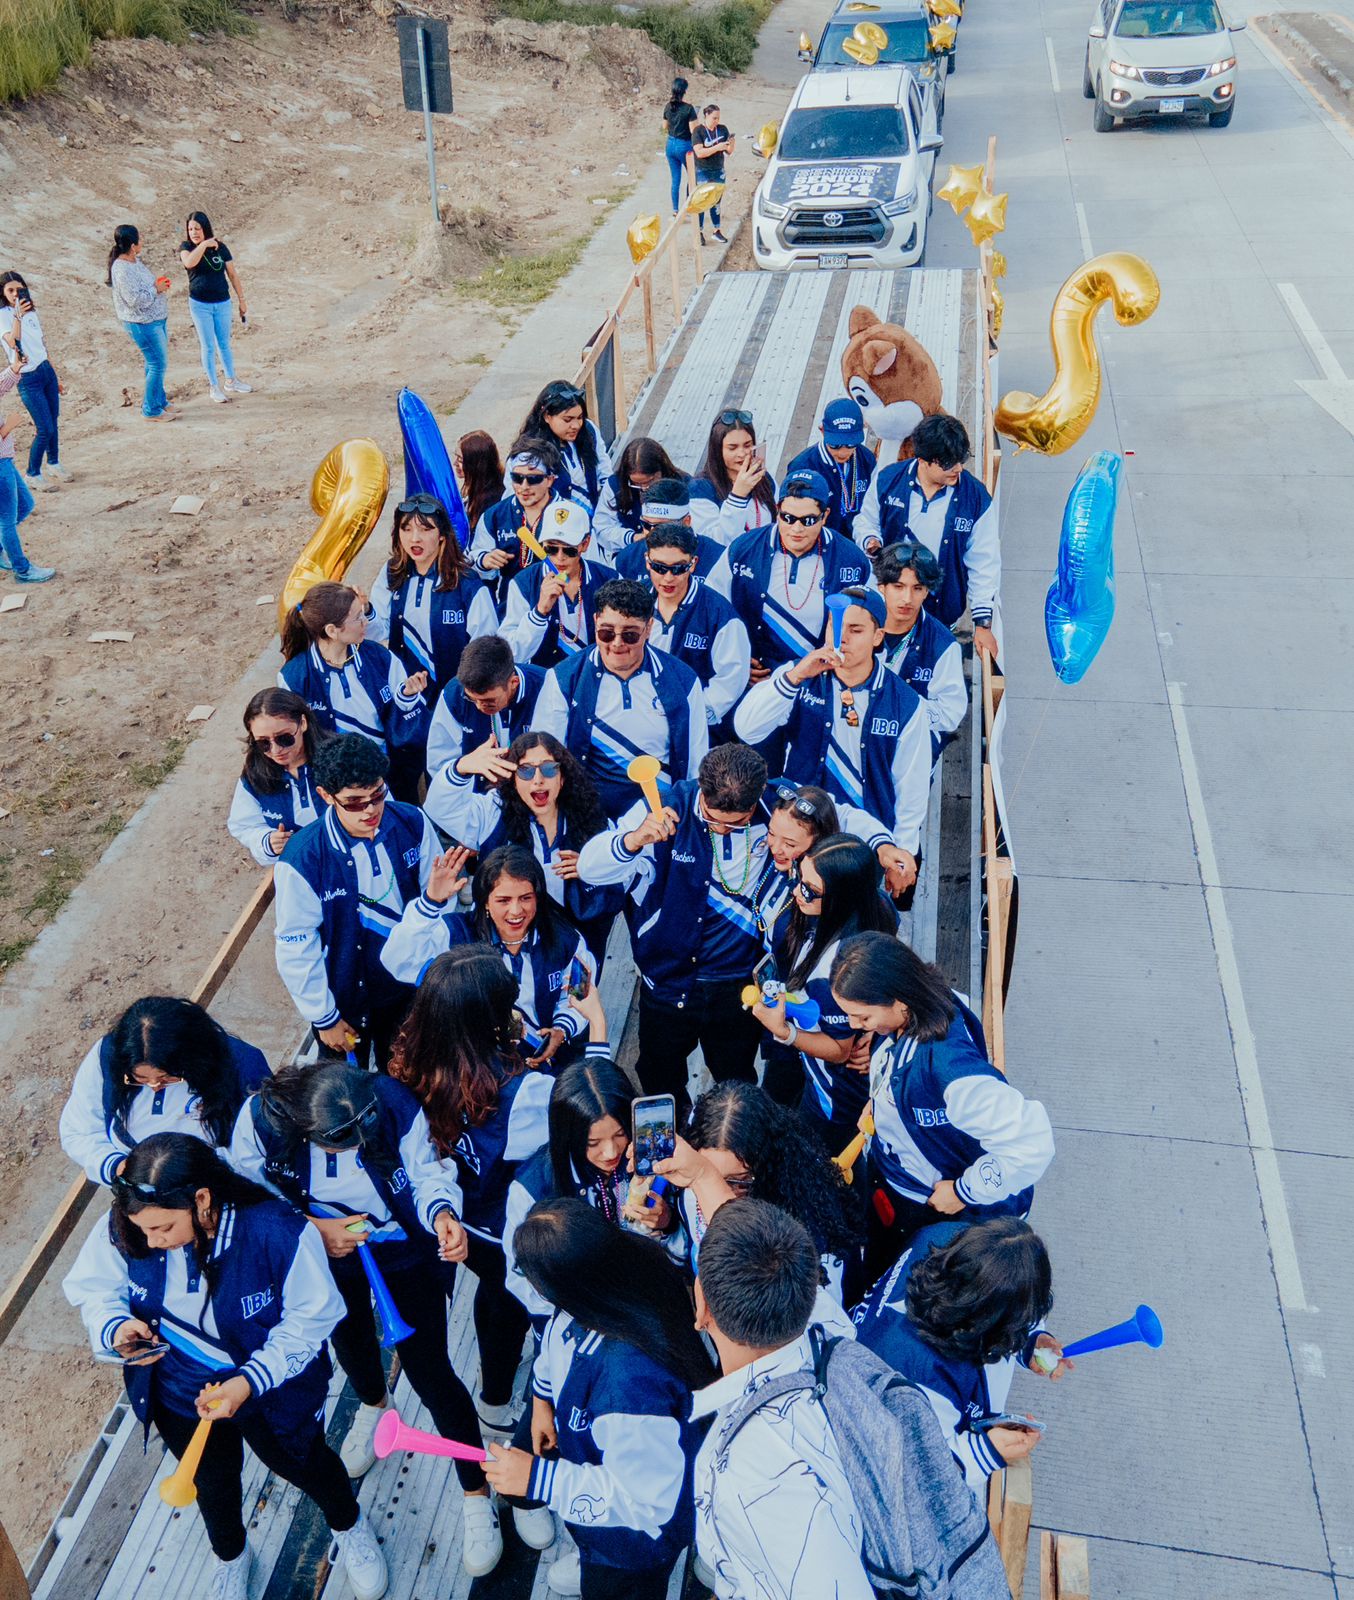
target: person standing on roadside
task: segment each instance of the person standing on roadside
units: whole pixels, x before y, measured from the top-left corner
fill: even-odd
[[[163,385],[168,353],[167,320],[169,277],[154,277],[141,260],[142,245],[137,227],[123,223],[114,230],[113,245],[109,255],[107,282],[112,288],[113,310],[144,357],[145,367],[144,416],[149,420],[166,420],[171,408]]]
[[[25,480],[29,489],[36,491],[68,480],[59,462],[58,418],[63,387],[50,358],[29,286],[20,272],[8,271],[0,273],[0,347],[7,358],[11,351],[18,353],[24,363],[19,378],[19,396],[34,422],[35,433],[30,448]],[[45,455],[47,475],[41,475]]]
[[[189,310],[199,338],[202,363],[209,385],[210,399],[222,404],[229,393],[250,394],[252,387],[236,378],[231,347],[231,287],[238,298],[241,321],[247,318],[247,304],[230,249],[216,239],[208,216],[197,210],[187,217],[185,238],[178,253],[189,279]],[[216,368],[218,358],[225,377],[218,386]]]
[[[55,569],[34,565],[24,553],[18,534],[18,525],[28,517],[34,506],[33,497],[19,474],[14,461],[14,433],[19,421],[17,413],[6,416],[0,415],[0,569],[12,572],[18,582],[42,584],[56,575]],[[0,371],[0,399],[19,383],[20,359],[16,352],[9,367]]]
[[[725,156],[733,152],[735,139],[727,127],[719,121],[720,108],[713,103],[704,107],[699,121],[693,125],[691,131],[694,159],[695,185],[711,182],[723,183],[725,179]],[[711,207],[708,213],[713,225],[713,238],[720,242],[727,242],[721,230],[720,206],[716,204]],[[700,214],[701,244],[706,243],[704,228],[707,212]]]
[[[689,81],[679,76],[673,79],[670,98],[662,113],[667,136],[665,151],[671,178],[671,209],[675,217],[680,207],[683,177],[686,176],[689,191],[695,187],[692,127],[698,116],[697,109],[685,100]]]

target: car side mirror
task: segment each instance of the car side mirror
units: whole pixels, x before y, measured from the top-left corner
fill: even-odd
[[[943,147],[943,136],[938,132],[924,135],[918,142],[918,152],[925,153],[937,151]]]
[[[801,62],[811,62],[813,58],[811,51],[801,50],[797,52],[798,58]]]
[[[1228,32],[1238,32],[1245,31],[1247,27],[1246,20],[1241,20],[1243,21],[1228,23]]]
[[[1103,25],[1097,24],[1090,28],[1089,33],[1089,37],[1095,39],[1104,39],[1106,36],[1106,31]]]

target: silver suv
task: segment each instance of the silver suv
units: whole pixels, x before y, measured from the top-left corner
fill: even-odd
[[[1110,132],[1120,119],[1203,112],[1213,127],[1224,127],[1231,121],[1235,102],[1237,63],[1229,35],[1246,27],[1244,23],[1226,24],[1214,0],[1099,0],[1089,32],[1083,82],[1084,96],[1095,101],[1093,121],[1096,132]]]

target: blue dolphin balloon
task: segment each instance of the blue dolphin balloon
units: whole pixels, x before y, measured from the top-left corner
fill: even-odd
[[[406,387],[398,395],[397,408],[404,448],[406,498],[421,493],[431,494],[439,500],[447,511],[460,544],[464,547],[469,543],[471,532],[450,457],[434,415],[422,398]]]
[[[1045,614],[1047,640],[1053,668],[1061,681],[1070,684],[1081,681],[1107,636],[1115,611],[1113,532],[1123,457],[1111,452],[1100,452],[1087,460],[1070,491],[1064,510],[1056,576],[1046,595]]]

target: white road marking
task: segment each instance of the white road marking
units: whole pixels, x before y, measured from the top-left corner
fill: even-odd
[[[1045,41],[1052,89],[1055,96],[1061,94],[1061,85],[1055,58],[1052,40],[1049,36],[1045,36]]]
[[[1078,229],[1083,252],[1083,259],[1087,261],[1092,258],[1093,252],[1086,216],[1084,204],[1077,200],[1075,208]]]
[[[1276,287],[1311,354],[1327,380],[1339,383],[1347,381],[1347,376],[1294,285],[1290,283],[1278,283]]]
[[[1246,1126],[1281,1306],[1288,1311],[1312,1311],[1306,1300],[1284,1188],[1278,1164],[1251,1025],[1249,1021],[1236,955],[1198,770],[1187,724],[1180,683],[1166,684],[1193,837],[1229,1027]]]

